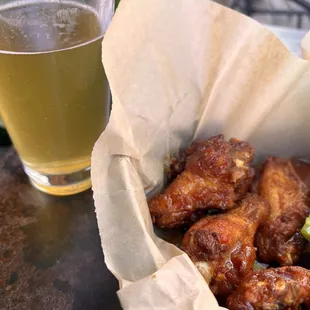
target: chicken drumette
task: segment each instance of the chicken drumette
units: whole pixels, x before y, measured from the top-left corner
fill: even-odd
[[[256,251],[253,244],[254,240],[254,236],[258,226],[266,220],[269,212],[269,206],[267,202],[257,194],[248,194],[241,202],[239,207],[223,214],[205,217],[193,225],[185,235],[183,241],[182,246],[184,250],[190,257],[201,273],[209,284],[212,291],[215,295],[225,296],[238,286],[240,282],[248,273],[252,271],[254,262],[256,257]]]
[[[243,197],[247,191],[251,183],[253,176],[253,170],[250,166],[254,156],[254,151],[250,145],[246,142],[235,139],[231,139],[227,143],[222,134],[211,138],[204,142],[195,142],[185,151],[186,157],[186,162],[184,170],[170,185],[163,193],[153,198],[149,202],[149,208],[154,223],[161,227],[173,228],[188,223],[193,222],[197,211],[209,209],[217,209],[224,210],[232,208],[237,200]]]
[[[266,162],[259,182],[258,190],[259,194],[269,202],[271,208],[269,216],[267,221],[258,231],[256,238],[256,245],[258,249],[258,255],[261,260],[265,262],[276,261],[282,265],[291,265],[296,262],[306,245],[306,240],[301,236],[300,231],[310,211],[307,199],[308,189],[300,179],[296,173],[290,161],[273,157],[269,157]]]
[[[310,271],[301,267],[292,266],[270,269],[258,271],[248,275],[237,289],[237,290],[230,295],[227,300],[227,305],[230,310],[277,310],[282,309],[299,310],[301,305],[305,305],[307,309],[310,309]]]

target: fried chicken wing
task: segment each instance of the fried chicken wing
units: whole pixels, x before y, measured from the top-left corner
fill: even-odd
[[[247,273],[252,271],[254,262],[256,257],[256,252],[253,244],[255,232],[260,224],[267,219],[269,211],[269,206],[267,202],[257,194],[249,194],[241,201],[240,206],[223,214],[205,217],[193,225],[185,235],[182,244],[183,249],[190,257],[206,280],[210,285],[212,292],[216,295],[226,296],[236,288]]]
[[[273,157],[269,157],[266,162],[260,179],[258,188],[259,194],[269,202],[271,209],[269,217],[266,223],[259,230],[256,237],[256,245],[258,249],[258,256],[264,262],[276,261],[282,265],[291,265],[298,261],[299,257],[306,245],[306,241],[299,233],[310,211],[307,198],[308,188],[299,178],[294,169],[291,161]]]
[[[286,310],[299,310],[302,304],[310,310],[310,271],[301,267],[292,266],[278,268],[268,269],[255,272],[247,276],[237,290],[230,295],[227,300],[227,307],[231,310],[277,310],[281,309]]]
[[[254,156],[254,151],[248,143],[235,139],[231,139],[227,143],[222,135],[211,138],[204,142],[194,142],[186,151],[186,162],[184,170],[168,187],[163,193],[153,198],[149,202],[149,208],[154,223],[161,227],[173,228],[191,222],[197,211],[209,209],[219,209],[224,210],[232,208],[236,200],[240,199],[247,192],[254,174],[250,165]]]

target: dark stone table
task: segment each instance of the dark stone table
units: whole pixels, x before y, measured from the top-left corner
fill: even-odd
[[[7,148],[0,148],[0,309],[35,310],[100,310],[104,309],[111,310],[121,309],[116,294],[118,283],[111,273],[107,270],[101,248],[91,191],[68,197],[55,197],[39,192],[30,185],[14,150]]]

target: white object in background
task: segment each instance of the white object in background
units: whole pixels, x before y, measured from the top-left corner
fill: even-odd
[[[275,26],[265,25],[268,29],[278,37],[289,50],[295,54],[300,57],[302,57],[301,46],[301,42],[303,38],[307,32],[306,30],[297,29],[285,27]]]

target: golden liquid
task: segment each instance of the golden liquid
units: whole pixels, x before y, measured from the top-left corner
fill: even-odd
[[[7,129],[25,165],[38,172],[49,174],[64,174],[82,169],[90,165],[90,155],[93,146],[105,126],[109,109],[109,90],[108,85],[101,62],[101,50],[102,32],[98,17],[90,8],[70,2],[41,1],[30,3],[21,3],[0,8],[0,113]]]

